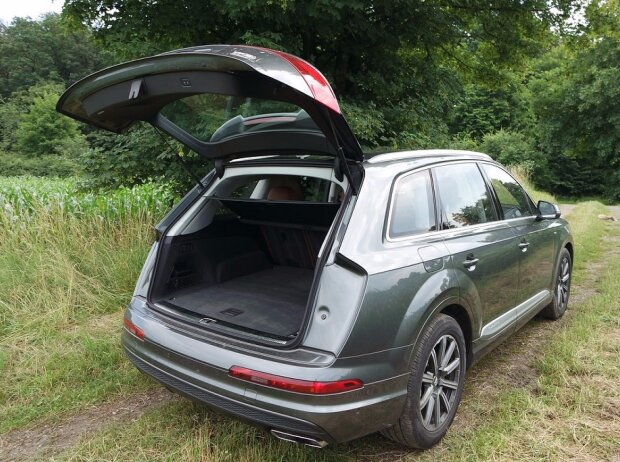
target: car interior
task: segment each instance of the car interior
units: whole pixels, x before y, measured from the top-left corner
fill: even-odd
[[[190,233],[174,236],[160,260],[151,298],[155,303],[192,312],[209,320],[281,339],[295,338],[302,323],[321,246],[340,206],[342,187],[325,179],[281,175],[273,175],[266,177],[235,178],[233,188],[218,188],[210,194],[204,208],[205,213],[216,204],[217,208],[208,224]]]

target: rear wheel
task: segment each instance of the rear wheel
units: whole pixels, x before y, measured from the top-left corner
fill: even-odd
[[[560,253],[560,255],[552,302],[548,306],[544,308],[541,314],[546,317],[553,320],[561,318],[564,314],[566,310],[569,298],[572,272],[572,262],[570,253],[565,247]]]
[[[461,398],[465,372],[465,344],[463,334],[458,324],[452,317],[441,314],[432,320],[423,333],[414,350],[413,367],[408,386],[407,398],[403,412],[398,422],[382,432],[385,436],[407,446],[423,449],[429,448],[441,440],[451,424]]]

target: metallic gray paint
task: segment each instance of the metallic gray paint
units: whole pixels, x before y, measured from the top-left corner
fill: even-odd
[[[312,116],[330,142],[340,149],[345,157],[357,161],[363,161],[363,155],[359,145],[340,110],[332,89],[323,75],[310,64],[296,57],[277,51],[264,48],[241,45],[207,45],[177,50],[112,66],[89,75],[70,86],[60,98],[56,107],[59,112],[80,121],[115,132],[122,132],[138,120],[144,120],[155,124],[200,152],[200,144],[172,124],[142,105],[141,80],[174,73],[180,75],[176,87],[163,86],[168,94],[150,93],[148,87],[144,92],[146,96],[168,102],[172,95],[177,98],[203,92],[196,90],[202,84],[209,86],[214,75],[231,76],[236,73],[246,73],[264,77],[269,81],[270,90],[274,95],[282,88],[290,89],[296,97],[297,103]],[[127,95],[122,112],[110,113],[109,107],[100,107],[92,102],[99,96],[119,86]],[[307,75],[295,66],[299,64],[312,70],[313,75]],[[189,74],[195,81],[188,86],[183,82]],[[124,114],[123,120],[119,120],[120,114]],[[213,157],[218,157],[216,149]]]
[[[365,179],[358,196],[347,203],[332,247],[322,250],[329,253],[317,288],[317,294],[302,341],[297,348],[286,350],[257,345],[224,337],[154,313],[140,297],[134,297],[126,315],[145,332],[147,341],[141,342],[126,333],[122,336],[124,345],[145,361],[174,376],[237,401],[316,424],[327,432],[330,441],[346,441],[387,427],[398,419],[405,402],[413,347],[424,327],[434,315],[448,307],[464,310],[472,327],[469,357],[479,358],[543,308],[550,299],[559,251],[573,242],[567,224],[563,219],[538,220],[534,217],[496,222],[453,230],[444,230],[392,241],[385,239],[385,227],[392,183],[403,173],[457,160],[455,156],[438,155],[364,163]],[[363,389],[334,395],[314,396],[288,392],[234,379],[226,371],[234,365],[297,379],[330,381],[357,377],[365,383]],[[463,266],[464,256],[473,251],[479,260],[472,272]],[[525,253],[519,245],[522,238],[530,242]],[[481,161],[481,157],[471,156],[470,160]],[[464,153],[458,160],[468,160]]]

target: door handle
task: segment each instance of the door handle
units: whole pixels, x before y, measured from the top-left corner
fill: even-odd
[[[522,241],[522,242],[518,244],[518,246],[521,250],[522,252],[526,252],[529,246],[529,242],[525,241]]]
[[[476,270],[475,269],[476,265],[479,261],[479,259],[475,258],[471,258],[470,260],[469,258],[463,262],[463,266],[469,270],[470,271]]]

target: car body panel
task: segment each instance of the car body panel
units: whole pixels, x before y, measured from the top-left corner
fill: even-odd
[[[303,344],[308,347],[328,351],[336,354],[340,352],[344,343],[349,336],[350,332],[342,326],[353,326],[357,316],[362,297],[366,290],[367,279],[366,275],[357,273],[335,263],[324,266],[322,276],[318,285],[314,308],[310,316],[312,320],[305,334]]]
[[[517,298],[517,286],[514,282],[519,280],[519,253],[517,236],[512,228],[502,221],[496,221],[473,227],[467,227],[447,233],[444,239],[449,252],[452,256],[452,264],[458,279],[461,290],[461,298],[466,299],[469,306],[480,306],[481,316],[481,325],[487,324],[514,306]],[[477,264],[468,268],[463,266],[471,257],[479,260]],[[475,334],[480,334],[480,330],[476,330]]]
[[[276,353],[271,357],[253,352],[221,347],[188,336],[186,332],[180,332],[153,316],[142,302],[134,299],[128,313],[132,322],[148,333],[144,341],[140,341],[125,330],[122,337],[123,345],[128,352],[159,371],[155,378],[167,384],[162,378],[162,373],[199,389],[208,391],[233,402],[249,405],[254,408],[308,422],[325,430],[322,436],[331,441],[347,441],[389,425],[394,414],[398,412],[404,403],[407,375],[397,375],[390,366],[390,352],[379,352],[364,357],[337,359],[328,366],[311,362],[291,363],[279,359]],[[333,395],[317,396],[278,390],[233,378],[227,372],[234,365],[259,370],[267,370],[276,375],[313,380],[336,380],[350,377],[352,373],[363,378],[364,385],[362,389]],[[292,428],[271,423],[270,427],[285,430]]]
[[[259,47],[224,45],[213,45],[178,50],[113,66],[86,77],[71,86],[59,99],[56,110],[70,117],[115,132],[123,132],[137,121],[147,121],[164,130],[190,148],[211,159],[238,157],[268,149],[270,139],[272,148],[300,150],[299,138],[306,138],[306,149],[314,149],[336,156],[341,151],[344,158],[358,162],[364,160],[361,148],[343,116],[331,87],[323,75],[310,64],[292,55]],[[317,140],[315,134],[306,130],[291,131],[294,136],[286,136],[286,130],[269,130],[269,136],[260,132],[212,142],[198,140],[160,115],[161,108],[177,99],[203,93],[264,98],[293,103],[307,112],[320,130],[319,134],[332,144],[331,148]],[[257,147],[257,143],[264,143],[264,148]]]
[[[364,162],[364,183],[358,195],[348,198],[331,247],[323,249],[325,261],[301,343],[293,349],[284,350],[227,338],[153,312],[138,292],[126,314],[146,333],[147,341],[141,342],[127,332],[123,333],[123,342],[134,364],[159,380],[188,396],[270,428],[306,435],[330,442],[347,441],[387,427],[399,417],[405,403],[413,349],[428,322],[443,309],[460,307],[471,323],[471,360],[477,360],[506,338],[547,304],[552,296],[553,276],[547,274],[533,286],[527,280],[529,297],[518,303],[520,274],[523,258],[518,242],[524,232],[533,243],[545,242],[535,259],[557,258],[559,249],[573,242],[566,221],[528,219],[499,221],[457,229],[442,230],[393,240],[387,238],[386,230],[392,185],[401,175],[468,158],[464,153],[457,160],[449,153],[436,152],[430,155],[398,160],[398,155],[384,157],[384,161]],[[361,390],[326,396],[314,396],[288,392],[238,380],[227,375],[231,366],[239,366],[295,379],[331,381],[356,377],[365,383]],[[472,251],[481,256],[480,265],[472,273],[461,266],[462,255]],[[545,231],[551,233],[551,244],[542,238]],[[545,268],[552,268],[556,261],[544,262]],[[243,172],[245,161],[240,160],[238,172]],[[213,401],[212,394],[227,401]],[[479,160],[476,154],[470,160]]]
[[[517,234],[519,239],[519,243],[528,243],[527,247],[520,250],[519,268],[518,301],[520,303],[551,285],[555,262],[554,256],[557,252],[557,230],[558,224],[550,220],[538,220],[533,216],[520,219],[510,220],[510,224]]]

